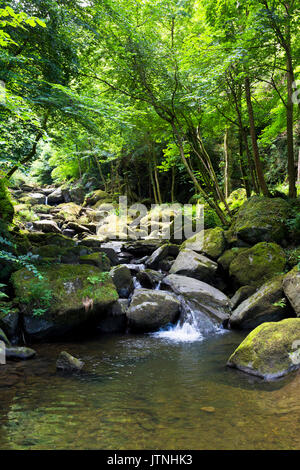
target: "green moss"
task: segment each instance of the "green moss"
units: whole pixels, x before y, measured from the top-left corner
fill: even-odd
[[[238,213],[235,221],[230,230],[232,234],[237,234],[239,238],[250,244],[257,243],[261,241],[275,242],[280,243],[287,235],[287,225],[290,209],[290,205],[286,200],[279,198],[268,198],[257,196],[253,196],[242,206]]]
[[[2,177],[0,180],[0,219],[6,223],[9,224],[13,221],[14,213],[14,208],[8,191],[4,181]]]
[[[79,263],[84,264],[95,266],[101,270],[102,271],[109,271],[110,267],[110,261],[106,255],[105,253],[94,253],[86,255],[80,256]]]
[[[252,285],[259,286],[276,275],[281,273],[284,271],[286,263],[286,258],[283,250],[278,244],[262,242],[257,244],[253,247],[245,250],[232,260],[229,270],[230,275],[236,279],[240,285]]]
[[[36,244],[49,245],[55,245],[59,247],[73,248],[76,246],[76,242],[73,240],[60,234],[52,233],[30,232],[26,232],[29,241]]]
[[[246,248],[233,248],[229,250],[226,250],[218,259],[218,263],[222,266],[224,270],[228,270],[231,263],[238,255],[248,249]]]
[[[251,332],[229,358],[228,365],[238,368],[242,370],[268,379],[272,379],[286,374],[300,366],[293,361],[294,356],[297,352],[295,346],[294,341],[299,341],[300,335],[300,319],[291,318],[276,322],[264,323]]]
[[[46,284],[52,293],[53,299],[47,313],[53,315],[60,315],[67,311],[73,311],[82,308],[83,300],[87,295],[93,300],[94,304],[101,304],[102,307],[106,306],[118,299],[118,295],[110,277],[108,277],[102,282],[93,284],[87,279],[96,276],[100,276],[101,272],[97,267],[85,265],[69,265],[62,264],[39,269]],[[22,269],[13,274],[11,279],[15,289],[17,298],[20,304],[24,304],[24,299],[28,298],[31,294],[31,289],[35,280],[32,274],[25,269]],[[27,314],[31,314],[30,309],[27,309]]]
[[[224,251],[226,247],[226,242],[223,229],[219,227],[214,228],[205,230],[188,239],[181,245],[181,249],[191,249],[197,252],[202,252],[211,258],[216,259],[221,256]]]

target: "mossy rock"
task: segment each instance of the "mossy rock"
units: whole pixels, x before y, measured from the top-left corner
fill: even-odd
[[[51,210],[51,206],[43,204],[37,204],[32,206],[32,210],[36,213],[45,214],[49,214]]]
[[[4,178],[0,179],[0,220],[4,221],[5,223],[9,224],[13,221],[14,213],[14,208],[8,191],[4,181],[3,179]]]
[[[269,281],[264,284],[253,294],[242,302],[240,304],[232,313],[229,322],[231,328],[246,329],[252,329],[265,322],[278,321],[287,317],[290,312],[286,304],[282,287],[283,275],[280,275]]]
[[[60,336],[86,323],[96,324],[111,305],[119,298],[114,285],[108,274],[105,276],[97,267],[86,265],[73,265],[61,264],[48,267],[43,267],[39,270],[43,277],[41,282],[27,270],[23,269],[14,273],[11,278],[16,294],[16,301],[19,305],[24,315],[24,325],[27,335],[33,339],[43,339]],[[40,311],[41,307],[43,311],[41,315]]]
[[[59,217],[63,217],[65,219],[69,221],[76,221],[78,218],[82,209],[83,208],[79,205],[78,205],[73,202],[68,202],[70,203],[62,203],[55,207],[55,211]]]
[[[229,359],[227,365],[238,369],[253,375],[259,376],[267,380],[272,380],[286,375],[300,367],[300,344],[299,340],[300,336],[300,319],[296,318],[290,318],[277,322],[272,322],[264,323],[251,332],[233,353]]]
[[[225,271],[229,270],[229,267],[231,263],[238,255],[248,249],[246,248],[232,248],[230,249],[225,251],[218,259],[218,263],[222,266]]]
[[[93,192],[86,195],[84,202],[84,206],[93,206],[100,201],[104,203],[107,202],[111,202],[111,197],[105,191],[101,190],[97,190]]]
[[[283,287],[285,295],[287,296],[294,311],[297,316],[300,317],[300,270],[297,264],[284,278],[283,283]]]
[[[95,266],[102,271],[109,271],[111,267],[111,264],[109,259],[106,255],[105,253],[97,252],[99,253],[94,253],[81,256],[80,256],[79,260],[80,264],[85,264]]]
[[[194,251],[203,253],[212,259],[216,259],[220,257],[226,248],[226,241],[224,235],[224,230],[218,226],[214,228],[205,230],[198,233],[192,237],[186,240],[181,246],[182,249],[189,249]]]
[[[278,244],[262,242],[257,244],[253,247],[245,250],[237,255],[231,263],[229,269],[229,274],[241,285],[252,285],[259,286],[268,280],[281,273],[284,271],[286,263],[286,259],[284,251]]]
[[[26,235],[27,235],[28,240],[32,243],[42,245],[55,245],[59,247],[61,247],[72,248],[76,246],[76,242],[73,240],[61,234],[54,233],[32,232],[25,232],[27,233],[22,233]]]
[[[288,234],[287,225],[290,209],[290,205],[286,200],[279,198],[268,198],[257,196],[253,196],[242,206],[237,215],[236,219],[231,228],[231,232],[237,235],[241,239],[250,244],[255,244],[261,241],[281,243]]]

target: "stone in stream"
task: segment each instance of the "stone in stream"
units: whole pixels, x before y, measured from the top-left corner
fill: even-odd
[[[38,193],[30,193],[27,197],[26,195],[27,200],[31,205],[38,204],[45,204],[45,202],[46,198],[44,194]]]
[[[257,290],[255,286],[242,286],[236,291],[234,295],[231,299],[232,307],[233,310],[239,306],[242,302],[252,296],[256,291]]]
[[[61,188],[58,188],[48,195],[48,204],[57,204],[61,203],[66,202],[65,199],[63,192]]]
[[[111,266],[110,264],[110,260],[109,259],[105,253],[96,252],[96,253],[89,254],[80,256],[79,261],[80,264],[86,264],[90,265],[95,266],[103,271],[109,271]]]
[[[281,320],[287,316],[288,309],[283,301],[284,295],[282,286],[283,276],[281,275],[264,284],[261,288],[250,297],[245,300],[233,311],[229,321],[230,328],[249,329],[255,328],[263,322],[272,321],[277,321]]]
[[[283,283],[283,289],[285,294],[289,300],[293,309],[298,317],[300,316],[300,270],[297,264],[284,278]]]
[[[206,281],[208,282],[213,280],[217,270],[219,266],[215,262],[200,254],[188,249],[181,250],[176,259],[170,270],[170,274],[176,274],[186,276],[197,279],[201,281]]]
[[[142,287],[153,289],[161,282],[165,275],[161,273],[154,270],[148,269],[144,269],[146,270],[141,270],[137,273],[136,277],[137,279],[140,283]]]
[[[159,263],[169,256],[177,257],[175,256],[177,256],[179,252],[179,248],[177,245],[169,244],[164,244],[155,250],[152,254],[147,260],[145,264],[146,264],[146,266],[152,269],[157,269],[159,265]]]
[[[217,261],[222,267],[225,271],[228,271],[231,263],[239,254],[248,249],[246,248],[241,248],[235,247],[225,251],[218,259]]]
[[[120,265],[113,267],[110,272],[110,275],[116,287],[118,293],[121,298],[128,298],[133,291],[134,287],[132,276],[130,270],[124,265]]]
[[[36,351],[30,348],[26,347],[24,347],[10,346],[5,349],[6,359],[19,360],[27,360],[32,358],[36,355]]]
[[[76,358],[67,352],[66,351],[62,351],[59,356],[56,363],[56,369],[59,371],[69,372],[73,372],[80,371],[83,367],[85,363],[79,359]]]
[[[45,233],[51,232],[52,233],[61,233],[61,230],[53,220],[41,220],[39,221],[33,221],[33,226],[36,230],[41,231]]]
[[[239,285],[246,285],[261,286],[264,282],[283,272],[286,264],[286,257],[284,251],[278,244],[262,242],[238,254],[230,264],[229,273],[235,279]]]
[[[181,246],[182,249],[189,249],[203,254],[215,260],[219,258],[222,254],[226,248],[226,241],[223,229],[218,227],[211,229],[207,229],[198,233],[192,237],[186,240]]]
[[[162,244],[161,240],[154,240],[148,239],[146,240],[139,240],[131,242],[125,243],[122,247],[122,251],[125,251],[139,257],[140,256],[150,255]]]
[[[59,337],[80,327],[96,325],[104,313],[108,311],[113,303],[119,298],[112,280],[109,276],[104,276],[100,269],[85,264],[77,265],[58,264],[47,267],[40,267],[39,271],[43,277],[43,281],[37,280],[32,273],[26,269],[22,269],[12,274],[12,281],[16,295],[15,301],[22,309],[24,317],[24,331],[32,339],[38,340]],[[42,315],[35,315],[33,307],[36,303],[38,309],[41,304],[44,310]],[[32,299],[29,305],[27,298]]]
[[[148,290],[149,289],[136,289],[132,298],[130,306],[127,312],[127,316],[130,329],[139,332],[147,332],[156,331],[174,322],[178,319],[180,311],[180,302],[175,295],[168,292]]]
[[[214,325],[226,324],[229,318],[229,315],[231,311],[231,303],[229,298],[219,290],[201,281],[188,277],[175,274],[170,274],[163,279],[161,286],[161,288],[171,290],[176,294],[180,296],[183,302],[189,309],[193,311],[198,325],[206,330],[210,330],[213,329]]]
[[[284,376],[300,367],[300,319],[296,318],[290,318],[277,322],[272,322],[264,323],[252,331],[239,346],[230,357],[227,364],[230,367],[236,368],[247,373],[258,376],[266,380],[272,380]]]

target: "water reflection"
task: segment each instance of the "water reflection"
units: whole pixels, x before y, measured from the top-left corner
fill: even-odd
[[[148,336],[105,336],[79,343],[37,345],[38,357],[33,361],[22,363],[11,363],[6,367],[0,369],[0,449],[234,449],[299,449],[300,432],[300,406],[298,400],[299,375],[268,384],[258,379],[225,367],[226,360],[243,338],[243,334],[231,332],[224,335],[217,335],[206,340],[192,343],[172,343]],[[68,376],[55,373],[55,360],[63,348],[86,362],[86,371],[82,374]],[[204,411],[205,407],[213,407],[215,412],[209,413]]]

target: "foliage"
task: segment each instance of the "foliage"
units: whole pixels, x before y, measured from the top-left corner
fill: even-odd
[[[20,302],[28,306],[32,309],[32,315],[38,317],[44,315],[50,307],[53,299],[53,294],[51,289],[49,289],[48,282],[41,277],[38,280],[34,279],[30,282],[30,284],[26,293],[26,297],[20,298]]]

